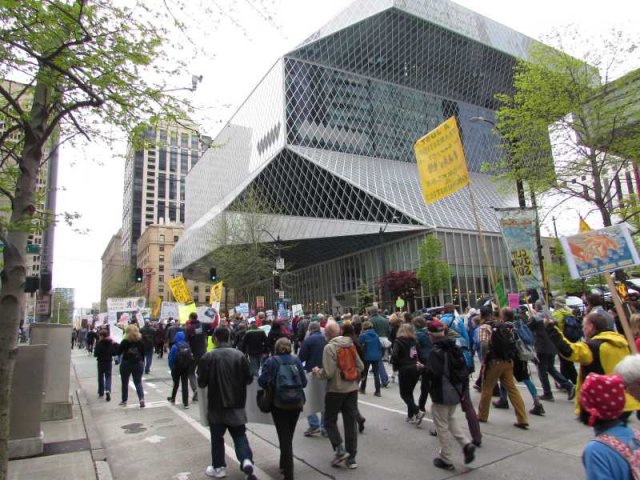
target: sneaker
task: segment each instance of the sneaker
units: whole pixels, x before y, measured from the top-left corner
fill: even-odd
[[[304,436],[309,437],[310,437],[321,432],[319,427],[310,427],[304,432]]]
[[[472,443],[468,443],[463,447],[464,459],[464,464],[468,464],[474,461],[475,457],[475,445]]]
[[[171,404],[175,404],[175,399],[171,397],[167,397],[167,402],[168,400]]]
[[[433,464],[438,468],[440,468],[446,470],[452,471],[456,468],[451,464],[446,462],[440,458],[438,457],[433,460]]]
[[[125,401],[121,401],[119,404],[119,406],[126,406],[127,404],[127,402]]]
[[[184,404],[186,405],[183,405],[183,407],[185,410],[190,408],[188,404]]]
[[[192,398],[192,402],[197,402],[198,400],[198,394],[199,393],[195,392]]]
[[[530,414],[540,416],[544,416],[545,414],[546,413],[542,404],[538,403],[530,410],[529,411]]]
[[[472,443],[475,447],[480,448],[482,444],[481,440],[473,440]]]
[[[553,402],[554,400],[553,394],[549,393],[547,394],[543,394],[542,396],[538,397],[541,400]]]
[[[377,397],[381,397],[381,392],[379,391],[375,392],[374,391],[374,396]]]
[[[357,421],[358,425],[358,429],[359,433],[363,433],[365,426],[366,419],[363,417],[362,417]]]
[[[340,444],[335,450],[335,454],[334,458],[331,462],[332,466],[336,467],[342,464],[346,459],[350,457],[349,453],[345,451],[344,447]]]
[[[360,388],[359,391],[359,393],[363,395],[365,394],[365,390],[364,388]]]
[[[241,470],[245,473],[246,477],[246,480],[256,480],[256,477],[254,473],[254,467],[253,462],[249,459],[244,459],[241,465]]]
[[[143,398],[141,401],[140,399],[140,408],[145,408],[145,402]]]
[[[514,426],[517,428],[524,430],[528,430],[529,424],[527,423],[514,423]]]
[[[225,478],[227,474],[226,469],[226,467],[221,467],[215,468],[212,466],[208,466],[206,470],[205,471],[205,475],[215,478]]]
[[[496,400],[497,401],[493,401],[492,404],[495,408],[500,409],[509,409],[509,406],[508,401]]]
[[[576,386],[572,384],[572,385],[568,392],[568,400],[571,401],[575,398],[576,394]]]
[[[106,392],[106,396],[105,400],[108,402],[112,401],[111,400],[111,396],[110,392]]]
[[[385,382],[387,383],[383,383],[382,386],[384,388],[388,388],[389,384],[389,382]]]
[[[349,469],[357,469],[358,467],[356,460],[352,457],[349,457],[345,462],[345,467]]]
[[[325,429],[321,429],[321,433],[320,431],[322,437],[327,438],[328,438],[328,434],[326,430]]]
[[[98,398],[102,398],[103,396],[103,394],[98,394]]]
[[[424,411],[420,411],[416,414],[415,418],[415,422],[416,426],[419,426],[422,422],[425,415],[425,413]]]
[[[410,417],[406,417],[405,421],[410,424],[415,424],[416,422],[416,415]]]

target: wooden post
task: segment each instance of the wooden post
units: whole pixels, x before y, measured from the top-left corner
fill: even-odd
[[[604,275],[611,293],[612,298],[616,309],[617,314],[624,331],[624,334],[629,344],[629,347],[632,353],[638,353],[633,335],[630,328],[621,300],[615,287],[614,281],[611,273],[607,272]]]

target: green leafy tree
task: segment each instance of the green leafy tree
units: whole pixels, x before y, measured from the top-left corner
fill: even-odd
[[[581,295],[584,288],[584,282],[580,279],[575,279],[571,278],[567,262],[559,240],[556,239],[552,248],[554,260],[550,262],[545,262],[545,274],[547,277],[551,291],[555,292],[558,291],[563,295],[568,294],[574,294]]]
[[[369,287],[366,282],[361,281],[356,292],[358,308],[358,311],[366,311],[367,307],[371,306],[374,299],[373,293],[370,291]]]
[[[495,171],[513,183],[518,180],[524,181],[532,192],[559,196],[562,200],[581,199],[600,212],[604,226],[612,225],[612,201],[618,194],[617,178],[632,166],[632,159],[637,159],[640,151],[640,124],[637,106],[640,90],[639,72],[611,81],[638,46],[618,32],[595,47],[586,37],[582,43],[587,46],[587,52],[580,60],[562,52],[563,39],[578,42],[580,36],[568,31],[548,39],[557,49],[538,44],[531,46],[530,61],[519,61],[515,69],[513,92],[496,96],[502,105],[497,113],[497,130],[502,137],[505,153],[503,162],[495,166]]]
[[[442,254],[442,242],[434,235],[428,235],[419,248],[419,266],[417,272],[417,277],[424,289],[425,293],[429,296],[436,296],[443,290],[449,286],[451,278],[451,271],[449,265],[440,259]]]
[[[70,324],[73,322],[74,308],[75,304],[74,303],[73,291],[68,289],[55,289],[52,300],[53,313],[55,316],[55,322],[63,324]]]
[[[164,40],[169,32],[158,21],[159,16],[138,1],[131,7],[119,7],[110,0],[34,0],[0,1],[0,74],[13,82],[0,81],[0,111],[5,128],[0,132],[0,195],[4,197],[6,215],[0,218],[0,240],[4,244],[0,296],[0,480],[7,479],[9,419],[9,392],[16,351],[16,332],[23,312],[25,296],[23,290],[26,274],[24,254],[29,233],[35,224],[43,229],[42,218],[50,220],[51,215],[38,209],[37,186],[40,170],[47,158],[45,154],[47,145],[109,136],[111,131],[144,133],[144,121],[158,117],[173,118],[184,116],[185,101],[166,94],[164,84],[153,79],[168,79],[185,68],[184,63],[176,62],[167,67]]]

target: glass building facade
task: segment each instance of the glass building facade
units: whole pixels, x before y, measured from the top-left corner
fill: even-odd
[[[277,62],[214,140],[218,148],[210,149],[186,177],[186,231],[173,253],[173,269],[193,278],[207,276],[207,255],[218,246],[211,244],[220,215],[242,215],[243,201],[250,195],[260,198],[269,232],[284,241],[288,269],[281,280],[287,296],[310,311],[343,309],[356,305],[355,291],[361,281],[373,288],[381,277],[383,263],[387,271],[417,270],[419,245],[426,235],[434,233],[443,241],[445,259],[452,268],[450,287],[433,299],[417,291],[416,308],[432,302],[452,301],[465,305],[490,292],[488,269],[480,244],[470,199],[470,189],[476,198],[479,226],[484,233],[492,268],[508,289],[516,289],[492,208],[514,206],[515,199],[498,186],[494,178],[482,173],[482,165],[500,160],[499,141],[487,123],[471,120],[475,117],[495,119],[495,93],[511,91],[513,68],[517,58],[524,58],[533,40],[447,0],[359,0]],[[472,185],[430,206],[423,203],[413,149],[416,140],[451,116],[458,119]],[[245,292],[250,302],[257,295],[273,296],[270,280]]]

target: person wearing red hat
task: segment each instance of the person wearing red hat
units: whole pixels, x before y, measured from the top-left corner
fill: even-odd
[[[626,425],[626,421],[621,419],[624,411],[625,401],[625,392],[624,383],[621,377],[617,375],[602,375],[591,372],[586,378],[582,386],[580,394],[580,419],[586,424],[593,427],[596,435],[595,439],[589,442],[586,446],[583,453],[583,462],[587,475],[587,480],[628,480],[640,478],[640,433]]]

